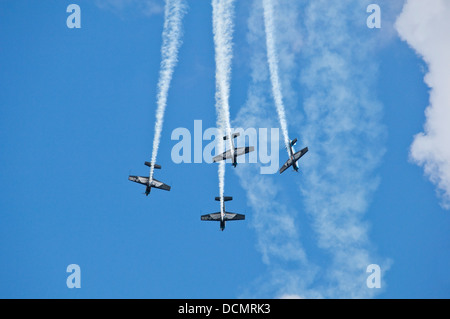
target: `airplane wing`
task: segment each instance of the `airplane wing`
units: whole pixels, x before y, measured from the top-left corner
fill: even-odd
[[[231,150],[229,150],[219,155],[218,155],[213,158],[213,162],[216,162],[232,158],[232,154]],[[237,156],[238,156],[246,154],[250,152],[254,151],[254,147],[252,146],[248,147],[235,148],[236,157]]]
[[[304,155],[308,152],[308,147],[305,147],[305,148],[298,152],[293,155],[293,159],[288,159],[284,165],[280,168],[280,174],[282,173],[291,166],[292,166],[292,164],[296,162]]]
[[[229,150],[225,152],[220,155],[218,155],[213,158],[213,162],[217,162],[228,159],[232,158],[231,150]]]
[[[297,161],[298,160],[304,155],[308,152],[308,147],[305,147],[305,148],[298,152],[294,154],[294,161]]]
[[[221,215],[221,214],[219,211],[218,213],[214,213],[210,214],[202,215],[201,218],[202,221],[220,221]]]
[[[140,184],[147,185],[148,183],[149,178],[148,177],[136,176],[129,176],[129,180]]]
[[[236,148],[235,151],[237,156],[243,155],[248,153],[254,151],[254,147],[252,146],[248,147],[246,147]]]
[[[283,165],[280,169],[280,174],[282,173],[291,166],[292,166],[292,160],[290,159],[288,159]]]
[[[241,214],[234,213],[228,212],[226,212],[224,218],[224,220],[228,221],[237,220],[245,220],[245,215]]]
[[[155,179],[153,179],[150,186],[156,188],[168,191],[170,191],[171,187],[170,186],[163,183]]]

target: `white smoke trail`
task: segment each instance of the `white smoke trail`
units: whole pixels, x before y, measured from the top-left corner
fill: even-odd
[[[163,41],[161,51],[162,58],[158,84],[157,103],[155,129],[155,133],[153,143],[153,147],[150,172],[150,180],[152,180],[154,171],[154,165],[156,162],[160,141],[163,124],[165,110],[167,103],[167,97],[174,69],[178,60],[178,52],[181,45],[182,27],[182,19],[186,11],[186,6],[183,0],[166,0],[165,7],[165,16],[164,27],[162,37]]]
[[[274,99],[279,120],[283,136],[286,149],[288,152],[289,144],[289,138],[282,92],[279,76],[278,57],[275,46],[276,45],[274,27],[274,15],[273,0],[263,0],[264,17],[264,21],[266,38],[267,56],[270,73],[270,78],[272,86],[272,94]]]
[[[233,7],[234,0],[212,0],[213,14],[213,29],[215,49],[216,73],[216,103],[217,123],[219,140],[218,151],[219,155],[224,152],[224,144],[222,136],[231,134],[230,116],[229,109],[230,80],[231,68],[231,61],[233,56],[232,51],[233,21],[234,5]],[[221,201],[221,206],[224,193],[225,183],[225,161],[221,161],[218,168],[219,186]],[[229,139],[229,146],[231,151],[232,140]]]

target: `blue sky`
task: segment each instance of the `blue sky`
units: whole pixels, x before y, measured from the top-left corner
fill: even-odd
[[[135,1],[77,1],[81,9],[81,29],[66,28],[67,6],[75,1],[45,1],[1,0],[0,5],[0,251],[0,298],[197,298],[280,297],[288,295],[307,297],[446,298],[450,296],[449,212],[445,208],[445,199],[436,195],[436,186],[408,156],[415,135],[423,130],[431,93],[423,79],[429,67],[417,52],[397,35],[393,23],[402,10],[403,0],[393,5],[380,1],[384,17],[381,31],[366,28],[366,2],[350,1],[335,8],[332,1],[323,17],[316,15],[327,1],[314,5],[282,1],[274,9],[294,15],[285,21],[279,18],[279,40],[280,75],[283,87],[290,135],[311,149],[303,161],[300,174],[288,171],[281,175],[259,175],[259,164],[226,165],[225,194],[235,198],[226,204],[229,210],[246,214],[246,221],[229,223],[223,233],[216,223],[200,222],[200,215],[219,210],[213,197],[218,195],[217,164],[175,164],[171,158],[171,132],[181,126],[193,131],[194,120],[202,120],[203,129],[216,126],[214,44],[212,30],[212,9],[210,1],[187,0],[188,10],[183,20],[183,43],[170,87],[158,159],[163,168],[154,176],[172,186],[171,192],[153,190],[149,197],[142,195],[144,188],[127,180],[128,174],[147,175],[149,169],[142,164],[151,157],[163,22],[163,1],[150,1],[152,10]],[[230,111],[232,123],[245,127],[255,122],[264,127],[278,127],[267,72],[260,3],[248,1],[235,3],[234,54],[231,77]],[[381,264],[383,288],[374,290],[365,287],[365,263]],[[81,266],[81,289],[69,289],[66,285],[68,264]],[[346,30],[354,42],[343,45],[332,30]],[[334,147],[345,147],[343,140],[356,147],[340,157]],[[347,74],[327,63],[333,59],[342,62],[349,78],[343,81]],[[335,109],[326,109],[326,102],[342,97]],[[344,264],[342,258],[361,261],[355,267]],[[354,239],[341,235],[355,229],[359,235]],[[356,96],[355,106],[345,108],[348,98]],[[287,156],[280,142],[280,163]],[[104,7],[109,3],[123,3],[123,7]],[[328,51],[330,60],[320,60]]]

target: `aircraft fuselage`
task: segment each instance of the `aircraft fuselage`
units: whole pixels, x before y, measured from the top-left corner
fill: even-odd
[[[221,207],[221,211],[220,226],[221,231],[224,231],[226,223],[225,218],[225,203],[224,201]]]
[[[293,169],[294,169],[297,173],[299,168],[297,164],[297,163],[294,158],[295,151],[293,145],[291,144],[293,144],[291,141],[289,149],[290,157],[292,164]]]

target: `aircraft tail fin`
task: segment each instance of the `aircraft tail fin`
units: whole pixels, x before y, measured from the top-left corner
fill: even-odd
[[[229,196],[224,196],[224,202],[229,201],[231,201],[233,198]],[[220,197],[215,197],[215,198],[216,201],[220,201],[221,200]]]
[[[161,169],[161,166],[157,164],[155,164],[154,167],[156,169]],[[146,160],[145,164],[146,166],[151,167],[151,162],[147,162]]]

